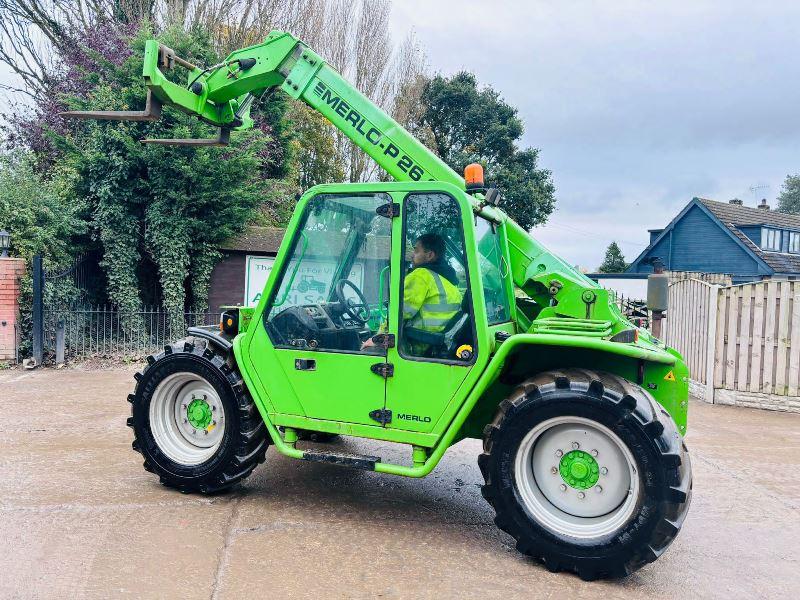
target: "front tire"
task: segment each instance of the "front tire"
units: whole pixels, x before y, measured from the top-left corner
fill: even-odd
[[[495,419],[484,431],[484,452],[478,460],[486,482],[481,491],[496,511],[495,524],[515,538],[517,549],[543,563],[552,571],[573,571],[584,579],[625,576],[659,557],[676,536],[686,516],[691,496],[691,468],[688,453],[672,419],[643,389],[615,375],[575,369],[543,373],[524,382],[500,406]]]
[[[162,484],[187,492],[215,493],[229,488],[246,478],[265,457],[268,441],[266,428],[236,369],[232,356],[224,356],[209,343],[191,338],[165,347],[164,352],[148,357],[148,365],[142,373],[136,373],[136,391],[128,397],[131,407],[131,416],[126,423],[134,430],[133,448],[144,456],[144,469],[158,475]]]

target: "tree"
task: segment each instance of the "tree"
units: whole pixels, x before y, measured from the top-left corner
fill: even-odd
[[[20,301],[23,306],[30,306],[32,301],[32,259],[34,255],[42,255],[45,270],[50,273],[58,273],[67,269],[77,253],[82,249],[81,241],[85,238],[86,228],[85,216],[86,204],[73,193],[75,172],[63,166],[57,168],[46,178],[36,172],[33,157],[28,153],[14,152],[0,156],[0,190],[0,230],[6,229],[11,235],[11,255],[26,260],[27,270],[21,281]],[[70,278],[47,278],[44,293],[46,302],[68,302],[78,299],[79,293]],[[22,311],[19,323],[23,345],[21,351],[26,353],[31,325],[31,311]]]
[[[84,222],[102,256],[101,264],[106,274],[108,300],[132,314],[144,303],[160,303],[175,316],[174,329],[182,329],[182,312],[189,306],[201,309],[206,306],[210,274],[217,257],[216,245],[242,229],[254,216],[265,195],[262,190],[269,185],[276,149],[270,146],[270,127],[262,117],[254,130],[233,134],[229,148],[152,146],[139,143],[141,138],[206,137],[213,135],[208,126],[178,111],[166,110],[159,121],[150,123],[68,122],[57,116],[60,109],[141,109],[146,95],[141,76],[144,41],[155,34],[145,25],[104,29],[91,29],[76,35],[73,48],[59,56],[59,68],[49,79],[50,92],[35,104],[34,115],[13,119],[8,143],[31,149],[36,159],[36,171],[43,180],[51,179],[61,166],[72,173],[71,194],[85,202]],[[161,40],[183,55],[204,65],[218,62],[209,38],[199,29],[188,34],[176,27],[160,35]],[[131,321],[128,325],[132,330],[139,325]]]
[[[502,194],[501,207],[523,227],[528,228],[545,221],[555,206],[555,188],[549,171],[538,167],[538,149],[521,149],[517,145],[524,129],[516,109],[505,102],[495,90],[488,86],[479,89],[476,78],[472,73],[461,72],[449,78],[439,75],[427,81],[421,93],[422,106],[421,113],[409,123],[414,134],[434,150],[447,164],[460,174],[468,163],[478,162],[484,165],[487,182],[500,186]]]
[[[787,175],[782,187],[781,192],[778,197],[778,210],[785,213],[800,214],[800,175]]]
[[[294,169],[289,174],[292,180],[297,181],[300,189],[304,190],[319,184],[340,181],[344,178],[344,168],[336,151],[335,136],[335,129],[326,118],[303,103],[294,102],[288,116],[291,122],[292,138],[290,143],[291,151],[290,169]]]
[[[625,258],[621,250],[616,242],[612,242],[607,248],[603,262],[598,268],[598,272],[603,273],[621,273],[625,271],[629,265],[625,260]]]
[[[389,0],[121,0],[0,0],[0,59],[21,78],[34,110],[8,116],[4,128],[6,147],[24,150],[33,156],[31,169],[46,180],[62,165],[72,173],[71,194],[84,202],[85,241],[101,254],[107,282],[107,300],[132,313],[143,303],[161,303],[175,313],[187,306],[202,307],[206,301],[210,272],[216,257],[215,245],[250,222],[281,225],[289,219],[299,187],[345,179],[357,181],[377,178],[378,166],[323,118],[280,92],[254,104],[255,130],[234,133],[229,148],[148,146],[138,143],[141,138],[209,137],[214,134],[205,124],[178,111],[166,109],[161,120],[151,123],[68,122],[58,115],[63,110],[143,109],[145,90],[141,76],[144,40],[155,37],[199,66],[217,64],[230,50],[260,41],[272,27],[289,30],[308,41],[363,92],[390,112],[398,109],[403,77],[416,80],[425,61],[407,64],[421,53],[411,37],[395,54],[388,33]]]
[[[28,154],[15,152],[0,156],[0,188],[3,192],[0,196],[0,228],[9,231],[12,237],[13,255],[24,259],[29,262],[36,253],[42,255],[47,267],[55,269],[65,266],[74,255],[76,240],[87,230],[81,217],[86,205],[72,193],[72,184],[75,174],[68,168],[60,167],[46,179],[35,171],[33,158]]]

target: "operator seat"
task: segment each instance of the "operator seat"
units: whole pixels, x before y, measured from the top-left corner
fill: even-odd
[[[460,310],[449,320],[442,331],[434,333],[413,327],[403,326],[402,335],[408,340],[425,344],[429,347],[425,353],[428,358],[438,358],[463,361],[456,354],[456,350],[461,346],[466,344],[472,346],[472,329],[470,319],[470,311],[471,297],[468,290],[462,297]]]

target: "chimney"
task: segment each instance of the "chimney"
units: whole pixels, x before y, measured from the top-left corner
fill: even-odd
[[[766,211],[770,210],[770,206],[767,204],[767,200],[764,198],[758,206],[759,209],[768,210]]]
[[[663,231],[663,228],[659,229],[652,229],[648,230],[650,237],[649,244],[653,244],[658,237]]]
[[[735,198],[730,200],[729,199],[729,204],[741,206],[743,205],[743,201],[741,199]]]

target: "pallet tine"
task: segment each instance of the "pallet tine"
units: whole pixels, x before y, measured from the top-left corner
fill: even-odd
[[[152,91],[148,89],[147,93],[145,111],[70,111],[60,112],[59,115],[66,118],[123,121],[151,122],[159,119],[161,115],[162,105],[161,101],[153,95]]]

